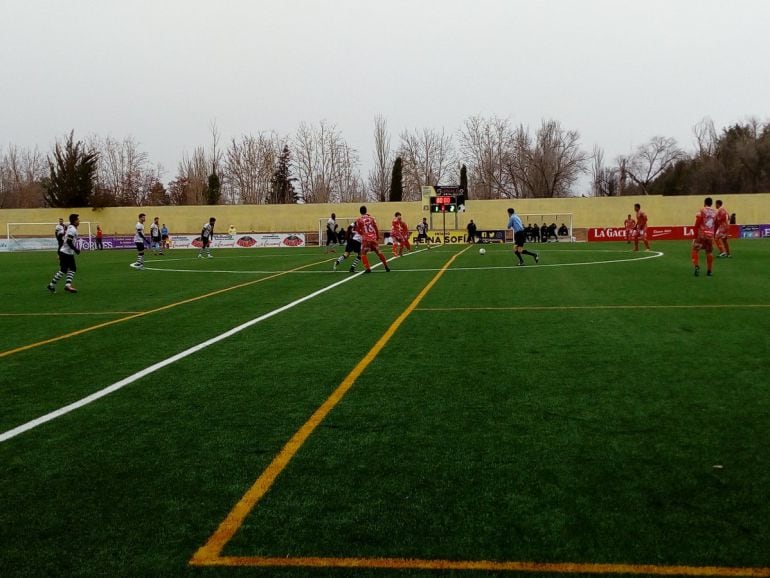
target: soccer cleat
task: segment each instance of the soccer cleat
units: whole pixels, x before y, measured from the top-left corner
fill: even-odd
[[[207,257],[207,258],[211,259],[209,258],[213,258],[214,257],[210,254],[208,254]]]
[[[350,273],[355,273],[356,271],[354,266],[351,266],[349,270]]]
[[[133,268],[137,268],[139,265],[138,263],[134,262],[135,263],[131,263],[129,266]]]
[[[385,271],[388,272],[392,271],[391,270],[386,264],[385,269]]]
[[[540,263],[539,262],[539,253],[535,253],[535,255],[534,259],[536,264]]]
[[[525,263],[524,262],[521,262],[517,263],[517,266],[525,266]]]
[[[203,255],[202,254],[198,254],[197,258],[201,259],[202,257],[203,259]]]
[[[707,276],[710,276],[708,277],[712,276],[712,271],[710,270],[707,271]]]
[[[47,290],[51,293],[55,293],[56,290],[54,285],[50,283],[47,286]]]
[[[694,269],[694,276],[699,276],[699,272],[700,270],[699,266],[696,265]]]
[[[77,289],[72,286],[71,284],[67,284],[64,288],[66,292],[73,293],[77,293]]]
[[[366,274],[370,274],[372,272],[371,269],[367,268],[368,269],[365,269],[364,273]]]

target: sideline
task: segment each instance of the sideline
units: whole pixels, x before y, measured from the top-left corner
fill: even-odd
[[[232,336],[248,328],[320,295],[354,279],[363,274],[362,271],[352,275],[347,275],[341,280],[285,305],[242,324],[166,359],[156,363],[84,398],[0,434],[1,443],[91,403],[161,369],[195,353]],[[95,326],[89,330],[137,317],[211,295],[268,279],[265,278],[236,286],[162,308],[112,322]],[[74,334],[87,331],[83,330]]]
[[[227,562],[228,558],[221,558],[220,553],[237,532],[249,514],[261,499],[270,489],[276,480],[305,442],[335,406],[339,403],[361,375],[387,344],[402,324],[433,287],[458,256],[468,250],[466,248],[453,255],[390,326],[375,344],[327,399],[293,435],[248,491],[243,496],[207,541],[194,555],[188,564],[201,566],[220,565],[232,565]]]
[[[105,322],[78,330],[62,335],[37,342],[2,352],[0,352],[0,359],[10,355],[52,343],[73,337],[99,329],[177,307],[186,304],[194,302],[237,289],[252,285],[298,271],[302,269],[324,263],[326,260],[307,264],[291,270],[279,272],[269,276],[228,287],[170,304],[146,311],[132,314],[126,317]]]

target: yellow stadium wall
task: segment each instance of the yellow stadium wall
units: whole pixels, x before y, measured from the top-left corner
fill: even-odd
[[[333,212],[339,217],[357,217],[360,203],[337,204],[180,206],[147,207],[143,208],[125,207],[98,209],[0,209],[0,231],[4,236],[8,222],[56,222],[59,217],[67,218],[69,213],[79,213],[81,220],[101,224],[105,234],[131,234],[139,212],[147,213],[147,228],[155,215],[168,226],[171,234],[198,233],[210,216],[217,217],[216,231],[224,233],[231,224],[240,232],[317,232],[319,219],[326,218]],[[466,212],[458,214],[458,227],[463,229],[472,218],[480,229],[503,229],[507,222],[506,208],[514,207],[517,213],[537,215],[527,222],[557,221],[556,217],[543,217],[539,215],[573,213],[573,228],[622,226],[627,214],[632,213],[634,203],[640,203],[652,226],[686,225],[692,223],[696,212],[702,205],[703,197],[683,196],[668,197],[659,196],[625,197],[468,201]],[[736,214],[738,224],[770,224],[770,194],[720,195],[729,211]],[[424,217],[430,217],[419,201],[394,203],[367,203],[370,213],[377,219],[382,229],[387,230],[394,212],[400,211],[411,229]],[[25,227],[24,235],[52,235],[52,226],[35,228]],[[442,228],[442,216],[434,213],[434,228]],[[454,228],[454,215],[447,214],[447,228]]]

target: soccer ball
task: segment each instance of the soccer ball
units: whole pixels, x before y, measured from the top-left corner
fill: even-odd
[[[483,247],[479,249],[479,254],[484,255],[486,252],[485,247],[484,249]]]

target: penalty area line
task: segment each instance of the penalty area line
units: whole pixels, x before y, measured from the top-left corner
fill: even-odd
[[[179,353],[154,364],[75,402],[32,420],[0,434],[0,443],[7,441],[23,433],[67,414],[102,398],[165,367],[196,353],[210,346],[220,342],[278,314],[282,313],[352,280],[363,273],[358,273],[341,280],[285,305],[244,323]]]

